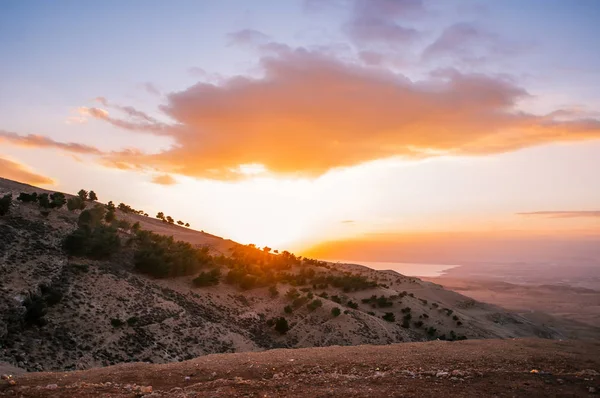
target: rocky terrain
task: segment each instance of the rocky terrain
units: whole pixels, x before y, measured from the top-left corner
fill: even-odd
[[[414,341],[528,337],[561,338],[559,332],[496,306],[479,302],[434,284],[388,271],[376,271],[365,267],[300,261],[287,271],[293,280],[243,289],[239,285],[222,282],[214,286],[194,287],[194,275],[158,279],[138,272],[132,264],[136,243],[130,230],[118,229],[124,245],[107,259],[97,260],[66,255],[62,245],[64,237],[76,229],[81,211],[62,208],[43,213],[35,203],[25,203],[13,199],[9,212],[0,218],[0,360],[28,371],[75,370],[132,362],[166,363],[186,360],[213,353],[260,351],[268,349],[373,344],[379,345]],[[116,211],[117,219],[140,224],[142,230],[152,231],[210,249],[210,253],[227,255],[239,245],[212,235],[173,225],[146,216]],[[354,289],[342,289],[331,284],[313,283],[305,278],[294,280],[297,275],[324,275],[337,278],[354,278],[373,285]],[[11,192],[16,199],[20,192],[44,192],[44,190],[0,178],[0,197]],[[275,319],[286,319],[286,330],[276,330]],[[227,273],[227,266],[222,266],[223,276]]]
[[[44,372],[15,375],[0,382],[0,396],[33,397],[197,397],[435,397],[443,396],[462,397],[588,397],[597,395],[600,390],[600,344],[580,341],[564,341],[533,339],[511,339],[507,340],[478,340],[451,342],[408,343],[385,346],[330,347],[288,350],[282,349],[256,353],[219,354],[200,357],[189,361],[159,365],[142,363],[120,365],[90,370],[61,373]]]

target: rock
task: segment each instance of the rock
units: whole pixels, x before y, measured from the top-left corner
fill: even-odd
[[[46,389],[53,390],[58,388],[58,385],[56,384],[48,384],[46,387]]]
[[[593,393],[592,394],[597,392],[597,389],[594,387],[589,387],[588,390],[589,393]]]
[[[3,380],[7,380],[11,378],[12,377],[6,374],[2,374],[0,377]]]
[[[452,370],[450,373],[451,376],[458,377],[464,377],[466,375],[465,372],[458,370]]]
[[[153,388],[151,387],[153,386],[139,386],[138,392],[139,391],[141,393],[148,394],[152,393]]]
[[[583,377],[590,377],[599,376],[600,374],[596,371],[592,369],[586,369],[576,373],[576,376]]]
[[[185,381],[189,381],[191,379],[190,376],[185,376],[184,379]]]
[[[12,378],[8,380],[8,384],[11,386],[14,386],[18,383],[13,379]]]
[[[442,377],[446,377],[450,374],[449,373],[444,371],[440,371],[438,372],[437,372],[435,376],[439,378]]]

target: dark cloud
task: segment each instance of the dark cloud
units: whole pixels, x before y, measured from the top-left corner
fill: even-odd
[[[156,96],[160,96],[161,94],[160,90],[154,84],[150,82],[146,82],[141,85],[142,88],[149,93]]]
[[[371,44],[396,46],[408,43],[413,41],[419,36],[419,32],[415,29],[404,25],[408,17],[418,14],[424,11],[422,0],[353,0],[352,9],[353,9],[351,18],[344,26],[344,30],[353,42],[362,46]]]
[[[238,31],[228,34],[228,39],[231,44],[240,45],[258,45],[267,43],[270,39],[269,36],[259,31],[252,29],[243,29]]]
[[[460,22],[447,27],[436,40],[425,48],[422,55],[424,60],[433,60],[444,58],[470,65],[476,65],[487,61],[492,57],[501,57],[514,56],[529,47],[522,43],[518,44],[509,42],[479,26],[473,23]]]

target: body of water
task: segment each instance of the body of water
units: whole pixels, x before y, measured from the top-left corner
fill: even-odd
[[[458,265],[438,264],[418,263],[383,262],[360,261],[338,260],[326,260],[335,263],[356,264],[365,266],[377,270],[392,270],[407,276],[424,277],[435,277],[443,275],[444,271],[460,266]]]

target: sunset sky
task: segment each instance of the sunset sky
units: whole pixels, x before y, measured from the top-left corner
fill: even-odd
[[[394,254],[382,257],[377,254],[425,235],[430,243],[452,232],[468,239],[485,237],[590,239],[600,234],[600,2],[593,0],[428,1],[424,0],[171,1],[4,1],[0,3],[0,176],[66,192],[94,189],[102,201],[124,202],[154,215],[159,211],[191,223],[193,228],[247,243],[301,251],[320,243],[322,256],[355,255],[347,247],[367,247],[363,260],[391,260]],[[328,252],[322,242],[334,242],[347,248]]]

